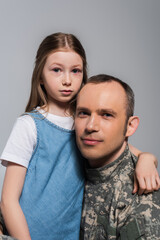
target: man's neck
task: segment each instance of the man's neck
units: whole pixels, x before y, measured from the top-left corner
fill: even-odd
[[[113,162],[120,157],[120,156],[124,151],[128,143],[126,142],[128,141],[124,141],[121,147],[117,149],[115,149],[115,151],[101,159],[88,160],[88,163],[91,168],[98,168],[103,167],[107,165],[112,162]]]

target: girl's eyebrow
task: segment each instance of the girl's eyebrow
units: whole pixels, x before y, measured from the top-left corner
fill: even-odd
[[[63,67],[64,65],[60,63],[57,62],[53,62],[52,64],[51,63],[49,67],[52,67],[52,65],[56,65]],[[84,66],[80,64],[76,64],[71,66],[73,68],[78,67],[82,67]]]
[[[71,66],[73,67],[83,67],[83,65],[81,64],[77,64],[75,65]]]
[[[52,67],[52,65],[57,65],[62,67],[64,65],[56,62],[52,62],[54,63],[50,64],[50,67]]]

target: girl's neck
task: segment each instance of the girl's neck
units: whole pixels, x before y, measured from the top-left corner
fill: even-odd
[[[46,111],[50,113],[58,116],[67,117],[72,115],[69,107],[69,104],[63,103],[59,103],[58,105],[52,102],[47,103],[49,104],[43,109]]]

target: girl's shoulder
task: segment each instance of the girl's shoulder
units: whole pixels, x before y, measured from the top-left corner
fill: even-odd
[[[56,115],[52,113],[47,112],[42,109],[39,107],[38,106],[35,110],[35,113],[33,111],[32,115],[33,119],[35,115],[34,114],[36,114],[36,118],[40,119],[42,119],[40,120],[45,119],[51,123],[52,123],[57,126],[64,129],[69,130],[73,130],[74,128],[74,120],[72,116],[62,116]]]
[[[26,125],[31,125],[33,127],[35,125],[32,115],[29,113],[25,114],[27,113],[25,113],[21,115],[16,119],[15,125],[17,123],[21,125],[21,124],[25,126]]]
[[[19,132],[23,131],[25,133],[23,134],[28,133],[32,135],[33,133],[36,134],[36,125],[34,121],[34,120],[31,115],[26,114],[22,114],[24,115],[19,116],[16,120],[13,127],[12,132],[14,131],[15,132]]]
[[[19,117],[18,117],[13,126],[12,130],[5,147],[0,158],[0,159],[4,161],[1,163],[5,166],[6,166],[8,161],[12,162],[28,167],[29,162],[32,154],[35,148],[37,141],[37,136],[36,127],[34,122],[31,116],[27,115],[23,115]]]

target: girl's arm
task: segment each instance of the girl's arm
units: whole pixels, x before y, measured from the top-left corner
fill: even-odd
[[[31,239],[27,223],[24,215],[19,203],[19,200],[22,190],[27,169],[24,167],[20,165],[13,163],[9,163],[8,161],[8,165],[6,171],[4,180],[2,193],[1,208],[5,223],[8,231],[11,236],[16,238],[20,240],[31,240]]]
[[[160,187],[160,180],[158,172],[156,168],[158,164],[158,162],[155,156],[152,154],[146,152],[142,152],[131,145],[129,143],[129,147],[132,153],[138,157],[138,159],[135,171],[134,182],[134,186],[133,193],[136,193],[138,190],[138,194],[140,195],[144,193],[148,193],[159,189]]]

